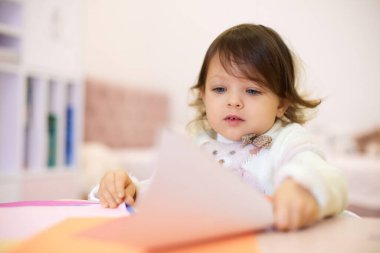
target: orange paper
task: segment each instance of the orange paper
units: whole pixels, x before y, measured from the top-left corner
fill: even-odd
[[[145,251],[132,248],[122,241],[118,243],[113,243],[101,240],[88,239],[79,235],[83,231],[108,222],[113,218],[70,218],[35,236],[19,245],[11,252],[15,253],[30,252],[36,252],[40,253],[49,252],[59,253],[76,252],[89,252],[93,253],[102,252],[122,253],[155,252],[153,251]],[[200,242],[199,243],[157,251],[158,252],[181,253],[188,253],[237,252],[242,252],[259,253],[255,237],[251,234],[246,234],[237,236],[223,238],[216,240]],[[113,233],[111,230],[109,233]]]
[[[70,218],[33,237],[14,249],[13,253],[30,252],[36,252],[40,253],[49,252],[59,253],[78,252],[89,252],[94,253],[99,252],[110,252],[114,253],[139,252],[124,245],[107,243],[100,241],[89,240],[77,236],[76,233],[84,229],[88,229],[94,226],[99,225],[106,221],[107,221],[113,218]]]

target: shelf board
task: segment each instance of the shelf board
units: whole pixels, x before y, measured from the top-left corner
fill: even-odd
[[[75,199],[80,198],[82,194],[81,179],[81,171],[77,169],[69,169],[61,167],[49,170],[45,168],[40,170],[32,171],[21,171],[17,173],[9,172],[10,173],[0,172],[0,202],[6,202],[26,200],[32,200],[39,199],[43,200],[54,199],[60,199],[64,198]]]
[[[0,74],[2,73],[13,74],[17,74],[17,75],[21,73],[21,69],[20,65],[11,63],[4,62],[0,62]]]
[[[0,175],[0,185],[7,184],[15,182],[20,181],[20,174],[16,172],[11,172],[7,171],[5,172],[1,172]]]
[[[55,178],[68,177],[77,176],[80,172],[78,169],[74,168],[75,169],[61,167],[63,168],[56,168],[48,169],[50,168],[45,168],[42,170],[38,170],[34,171],[32,170],[23,172],[22,175],[29,179],[47,178]]]
[[[23,180],[29,180],[52,179],[75,178],[79,177],[81,173],[82,172],[78,169],[60,168],[49,169],[46,168],[39,170],[32,171],[34,170],[29,171],[9,172],[0,172],[0,183],[6,183],[18,181]]]
[[[0,34],[1,34],[14,37],[20,38],[22,37],[22,33],[21,30],[5,24],[0,23]]]

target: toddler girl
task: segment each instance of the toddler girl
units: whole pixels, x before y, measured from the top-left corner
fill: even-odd
[[[197,97],[192,104],[198,111],[198,117],[190,123],[189,127],[196,136],[200,146],[215,157],[216,161],[242,178],[243,181],[272,198],[274,210],[275,226],[281,230],[291,230],[309,226],[321,218],[339,213],[346,207],[347,193],[344,177],[334,168],[326,162],[321,152],[301,125],[307,121],[305,110],[315,108],[320,104],[320,100],[312,100],[302,97],[296,89],[294,60],[291,52],[278,34],[273,30],[265,26],[252,24],[243,24],[228,29],[217,37],[207,50],[197,83],[192,89]],[[103,206],[113,208],[124,201],[130,205],[135,201],[137,188],[143,188],[136,179],[132,180],[124,170],[117,170],[106,173],[97,189],[93,189],[93,194],[97,194]]]

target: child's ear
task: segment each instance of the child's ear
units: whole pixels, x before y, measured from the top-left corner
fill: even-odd
[[[277,109],[277,114],[275,115],[279,118],[283,116],[287,110],[289,106],[289,102],[285,99],[281,99]]]

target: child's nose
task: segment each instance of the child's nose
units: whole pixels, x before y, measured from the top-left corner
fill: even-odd
[[[232,94],[229,98],[228,103],[228,107],[234,107],[239,109],[243,108],[243,103],[239,96],[233,95]]]

